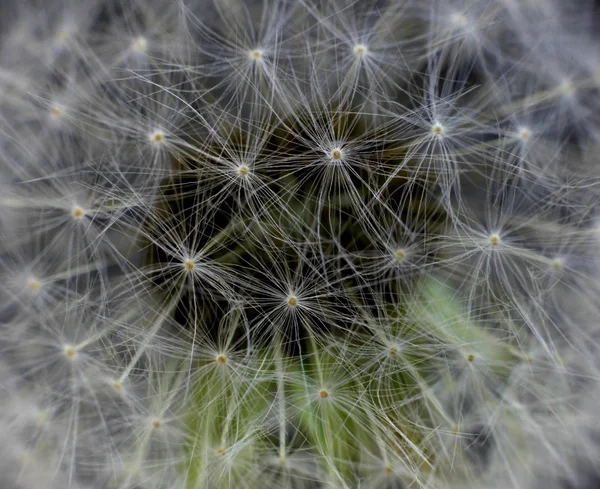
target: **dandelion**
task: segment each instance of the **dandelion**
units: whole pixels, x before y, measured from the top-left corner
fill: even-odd
[[[0,470],[4,486],[17,488],[202,489],[560,488],[589,486],[600,455],[597,407],[600,397],[599,137],[598,100],[600,66],[592,1],[466,0],[131,0],[48,0],[41,16],[37,2],[9,0],[0,20],[0,267]]]

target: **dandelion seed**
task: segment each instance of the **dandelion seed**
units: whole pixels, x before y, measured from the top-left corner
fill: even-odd
[[[77,357],[77,351],[75,347],[71,345],[66,345],[63,350],[65,355],[68,359],[73,360]]]
[[[85,216],[85,212],[84,209],[79,206],[74,206],[71,211],[71,216],[76,220],[80,220]]]
[[[263,51],[260,49],[254,49],[249,52],[249,56],[251,60],[255,61],[259,61],[263,56]]]
[[[594,467],[599,451],[593,424],[600,391],[597,338],[600,224],[591,229],[599,208],[597,158],[600,129],[597,94],[600,71],[588,1],[574,9],[562,2],[500,0],[499,4],[463,1],[274,1],[213,0],[128,2],[47,0],[50,19],[39,19],[29,2],[14,2],[25,15],[2,26],[0,57],[2,217],[2,308],[0,396],[9,399],[0,422],[7,434],[1,456],[16,463],[1,474],[6,486],[105,487],[381,487],[530,487],[563,479],[571,487],[582,487],[577,468]],[[470,427],[493,425],[496,445],[485,468],[470,455],[483,443]],[[16,460],[22,448],[32,466],[24,470]]]
[[[439,137],[443,136],[444,134],[444,129],[442,125],[438,123],[434,123],[436,124],[433,124],[432,129],[431,129],[434,136]]]
[[[146,52],[148,44],[148,42],[146,38],[141,36],[135,39],[134,39],[131,46],[133,50],[137,52],[142,53]]]
[[[52,104],[49,109],[49,113],[51,118],[53,119],[57,119],[63,116],[64,112],[64,110],[62,106],[56,104]]]
[[[567,95],[572,95],[575,91],[575,86],[572,80],[566,79],[568,80],[563,81],[558,87],[558,91],[562,94]]]
[[[529,129],[525,128],[521,128],[518,133],[518,138],[524,142],[528,141],[530,139],[531,135],[531,133]]]
[[[488,239],[489,244],[494,247],[500,244],[500,238],[498,234],[494,233],[495,234],[490,235]]]
[[[551,263],[551,265],[552,269],[556,271],[560,271],[563,267],[564,262],[563,259],[559,258],[554,258]]]
[[[35,278],[31,278],[26,282],[26,287],[29,291],[33,293],[37,293],[41,287],[41,281]]]
[[[401,248],[394,250],[394,257],[395,261],[403,261],[406,256],[406,251],[403,249],[399,249]]]
[[[467,17],[463,14],[458,12],[454,12],[450,17],[450,20],[452,25],[457,28],[461,28],[461,29],[467,26],[468,22],[468,21]]]
[[[358,57],[362,57],[366,55],[367,53],[367,47],[363,44],[358,44],[354,46],[353,50],[354,54]]]
[[[165,139],[165,133],[161,130],[155,130],[150,134],[149,138],[152,143],[156,145],[159,145],[163,143]]]
[[[341,149],[339,148],[335,148],[330,152],[330,156],[332,160],[337,161],[341,160],[343,156],[343,153]]]

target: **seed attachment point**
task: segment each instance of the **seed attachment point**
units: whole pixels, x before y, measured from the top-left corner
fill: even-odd
[[[65,345],[63,350],[66,357],[70,360],[74,360],[77,356],[78,353],[77,350],[74,346],[70,345]]]
[[[343,156],[343,153],[341,149],[339,148],[335,148],[330,152],[330,156],[332,160],[337,161],[341,160]]]
[[[489,244],[494,247],[499,245],[501,240],[500,241],[500,237],[497,233],[493,233],[495,234],[490,235],[488,239]]]
[[[354,46],[353,50],[354,54],[358,57],[362,57],[366,55],[368,51],[366,45],[365,45],[361,43]]]
[[[396,249],[393,254],[394,260],[398,262],[403,261],[406,257],[406,252],[404,249],[400,248]]]
[[[525,142],[529,140],[531,136],[531,133],[529,129],[527,128],[522,128],[519,130],[518,137],[521,141]]]
[[[35,278],[31,278],[27,281],[26,286],[26,288],[32,293],[37,293],[41,287],[41,281]]]
[[[71,210],[71,216],[76,220],[80,220],[85,216],[85,212],[83,208],[79,206],[74,206]]]
[[[263,57],[263,51],[260,49],[254,49],[249,52],[249,56],[252,61],[257,61],[262,59]]]
[[[131,47],[136,52],[142,53],[146,52],[148,46],[148,42],[146,38],[141,36],[133,40]]]
[[[434,123],[431,129],[433,135],[437,137],[440,137],[444,135],[444,129],[442,125],[436,122],[437,123]]]
[[[150,142],[156,145],[159,145],[165,142],[165,133],[161,130],[155,130],[149,135]]]

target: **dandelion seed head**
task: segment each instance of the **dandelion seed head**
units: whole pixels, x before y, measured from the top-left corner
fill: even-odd
[[[502,0],[490,9],[486,2],[417,2],[187,0],[132,2],[46,0],[48,16],[36,15],[34,2],[13,0],[15,21],[0,23],[1,203],[2,252],[0,396],[9,399],[0,421],[8,436],[0,459],[22,459],[35,466],[9,468],[8,486],[142,487],[349,487],[536,487],[553,478],[573,487],[583,487],[579,472],[599,459],[595,410],[600,398],[598,324],[599,171],[595,164],[600,131],[597,95],[600,76],[591,3]]]

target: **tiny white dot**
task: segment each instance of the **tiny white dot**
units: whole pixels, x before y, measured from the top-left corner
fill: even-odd
[[[154,130],[149,136],[150,142],[156,145],[159,145],[165,142],[165,135],[164,131],[160,130]]]
[[[76,359],[78,353],[76,348],[74,346],[70,345],[65,345],[63,350],[65,355],[69,360],[73,360]]]
[[[41,281],[35,278],[31,278],[27,281],[26,285],[27,289],[32,293],[37,293],[41,287]]]
[[[467,26],[468,22],[468,21],[465,15],[461,13],[455,13],[451,15],[450,20],[453,26],[457,27],[458,28],[463,28]]]
[[[489,244],[493,246],[498,246],[496,245],[500,244],[500,238],[498,234],[494,233],[495,234],[490,235],[488,239]]]
[[[564,264],[564,262],[562,258],[557,257],[552,260],[551,265],[553,269],[553,270],[558,271],[562,269]]]
[[[249,56],[251,60],[256,61],[262,59],[263,55],[263,51],[260,49],[255,49],[250,51]]]
[[[85,216],[85,212],[83,208],[79,206],[74,206],[71,210],[71,216],[76,220],[80,220]]]
[[[442,125],[438,123],[434,123],[431,129],[431,130],[434,136],[436,136],[440,137],[444,135],[444,129]]]
[[[330,152],[330,156],[332,160],[337,161],[341,160],[343,156],[343,153],[341,149],[339,148],[335,148]]]
[[[142,37],[137,37],[132,43],[132,47],[134,51],[139,52],[145,52],[148,44],[146,38]]]
[[[363,44],[358,44],[354,46],[353,50],[354,54],[358,57],[362,57],[366,55],[368,51],[366,46]]]

